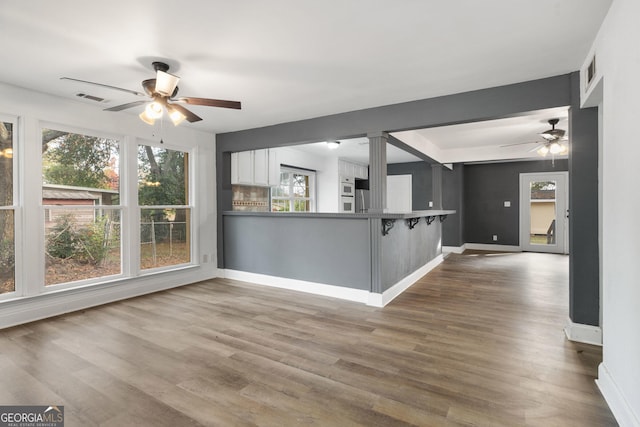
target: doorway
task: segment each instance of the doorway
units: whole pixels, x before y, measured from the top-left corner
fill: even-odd
[[[568,213],[567,209],[568,205],[568,172],[553,172],[549,173],[520,173],[520,246],[523,251],[554,253],[568,253]]]

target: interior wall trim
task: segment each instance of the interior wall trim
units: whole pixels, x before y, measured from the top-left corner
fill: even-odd
[[[384,307],[411,286],[416,283],[419,279],[425,275],[441,263],[444,259],[443,255],[440,254],[430,261],[418,269],[401,280],[381,294],[374,293],[370,293],[367,305],[378,307]]]
[[[522,252],[521,246],[507,245],[492,244],[470,243],[465,243],[465,248],[471,250],[499,251],[504,252]]]
[[[568,319],[568,322],[564,329],[565,334],[570,341],[579,342],[593,345],[602,346],[602,327],[597,326],[575,323]]]
[[[364,290],[306,281],[235,270],[227,269],[219,270],[218,277],[247,282],[258,285],[267,286],[341,299],[364,304],[375,307],[383,307],[390,302],[443,261],[444,257],[441,254],[401,280],[383,293],[375,293]]]
[[[442,249],[443,255],[444,253],[446,257],[446,254],[451,253],[461,254],[467,249],[466,244],[464,244],[460,246],[443,246]]]
[[[615,382],[604,362],[599,365],[598,372],[598,379],[595,381],[599,389],[617,421],[621,427],[640,427],[640,416],[634,413],[633,409],[626,400],[624,396]]]

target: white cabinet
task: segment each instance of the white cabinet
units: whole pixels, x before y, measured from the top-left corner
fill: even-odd
[[[269,186],[269,170],[268,151],[269,150],[265,149],[253,151],[254,159],[254,175],[253,184],[260,186]]]
[[[272,150],[268,150],[268,186],[276,186],[280,184],[280,165],[277,160],[277,156],[276,151]]]
[[[360,179],[368,179],[368,168],[367,166],[343,160],[339,160],[338,169],[340,176],[357,178]]]
[[[236,184],[262,186],[273,186],[279,184],[280,176],[279,166],[274,150],[263,149],[258,150],[238,152],[231,155],[231,183]]]

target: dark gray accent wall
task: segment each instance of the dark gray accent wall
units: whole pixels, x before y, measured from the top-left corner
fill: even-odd
[[[431,164],[423,161],[417,162],[391,164],[387,165],[387,175],[412,175],[412,210],[424,210],[429,209],[428,202],[432,200],[432,195]]]
[[[442,192],[443,208],[457,211],[455,215],[450,215],[442,225],[442,242],[443,246],[461,247],[465,242],[464,237],[464,199],[465,195],[464,190],[464,164],[460,163],[453,165],[453,169],[443,168],[442,175]]]
[[[599,277],[598,206],[598,116],[597,108],[580,109],[580,91],[579,74],[575,72],[572,76],[572,101],[569,113],[570,141],[569,178],[569,213],[570,277],[570,317],[573,322],[582,324],[599,325],[600,287]]]
[[[466,243],[477,243],[510,245],[519,246],[519,173],[549,172],[568,171],[568,160],[555,160],[555,167],[550,160],[481,164],[469,164],[464,166],[464,238]],[[511,201],[511,207],[504,207],[504,201]],[[499,236],[497,241],[492,240],[493,235]]]

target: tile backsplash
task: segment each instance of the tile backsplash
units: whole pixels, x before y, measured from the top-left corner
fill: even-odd
[[[269,187],[250,186],[240,185],[232,185],[233,198],[232,199],[232,210],[237,211],[269,212],[269,194],[270,190]]]

